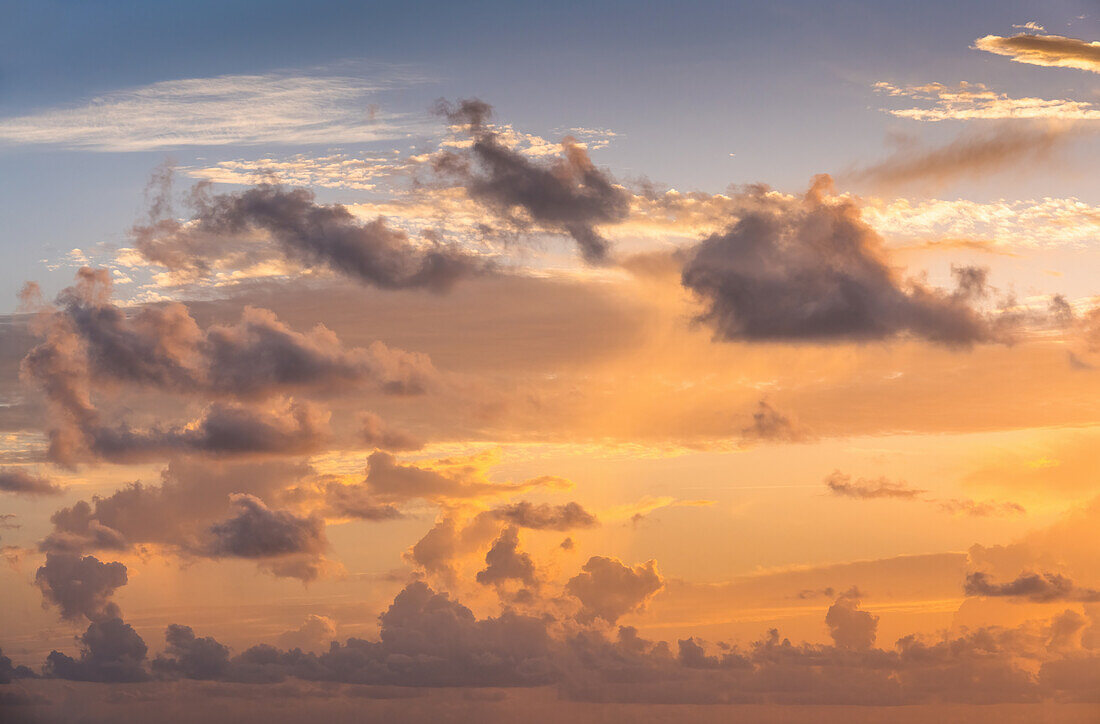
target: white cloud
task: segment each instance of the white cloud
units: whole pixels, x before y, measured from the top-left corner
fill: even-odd
[[[934,83],[918,86],[896,86],[887,82],[874,83],[874,90],[892,96],[934,102],[930,108],[908,108],[887,111],[893,115],[918,121],[1016,119],[1100,120],[1100,109],[1093,103],[1063,99],[1046,99],[1030,97],[1016,98],[990,90],[982,84],[963,81],[956,86]]]
[[[270,74],[262,75],[235,75],[167,81],[133,89],[108,93],[80,106],[48,109],[28,115],[0,119],[0,143],[23,145],[47,144],[94,151],[144,151],[183,146],[211,146],[235,144],[268,144],[355,143],[402,137],[417,125],[413,118],[381,112],[369,101],[374,94],[390,86],[383,82],[351,77]]]

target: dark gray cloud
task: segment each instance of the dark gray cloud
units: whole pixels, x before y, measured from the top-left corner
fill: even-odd
[[[739,218],[728,230],[705,239],[691,251],[682,273],[682,284],[696,294],[705,309],[699,318],[714,328],[716,338],[727,340],[798,342],[867,341],[908,334],[950,347],[1002,339],[1000,331],[991,319],[973,308],[973,276],[960,269],[956,272],[965,284],[953,293],[931,288],[913,280],[903,281],[885,261],[878,235],[861,219],[858,207],[851,201],[826,198],[832,180],[819,176],[802,200],[773,199]]]
[[[905,482],[894,482],[882,477],[873,480],[861,478],[855,479],[839,471],[835,471],[825,478],[826,487],[833,495],[861,499],[880,499],[887,498],[911,500],[915,499],[927,491],[909,487]]]
[[[91,623],[81,638],[81,651],[79,659],[74,659],[58,651],[53,651],[49,654],[45,667],[47,676],[78,681],[111,682],[138,682],[148,680],[150,676],[144,666],[147,650],[146,644],[131,626],[115,617]]]
[[[860,601],[857,593],[853,591],[838,598],[827,611],[825,622],[837,647],[846,649],[869,650],[874,646],[877,633],[878,617],[866,611],[860,610]]]
[[[175,624],[167,626],[165,634],[166,645],[164,651],[153,660],[152,669],[156,674],[171,678],[181,678],[207,680],[224,678],[229,670],[230,649],[211,637],[197,637],[191,627]]]
[[[563,139],[562,156],[549,163],[538,163],[505,145],[498,134],[486,122],[492,112],[491,106],[477,99],[459,101],[456,106],[441,101],[436,109],[454,125],[463,127],[473,141],[468,150],[439,153],[434,161],[436,171],[446,178],[457,180],[472,198],[495,212],[512,227],[523,229],[531,226],[571,236],[585,260],[590,263],[603,262],[608,257],[609,245],[596,229],[597,225],[624,221],[629,211],[629,194],[612,179],[608,173],[595,167],[584,149],[571,138]]]
[[[1041,603],[1063,601],[1100,602],[1100,591],[1094,589],[1080,587],[1070,578],[1061,574],[1046,572],[1023,572],[1013,580],[1005,583],[994,583],[988,573],[979,571],[968,574],[964,588],[967,596],[1002,597],[1019,598]]]
[[[134,245],[148,261],[179,271],[207,275],[216,261],[242,256],[241,246],[233,240],[259,233],[269,235],[286,259],[304,266],[321,266],[383,289],[421,288],[444,292],[461,278],[486,272],[486,262],[456,247],[428,239],[415,244],[405,232],[388,226],[382,217],[365,223],[355,218],[342,204],[319,204],[311,191],[264,184],[238,193],[213,195],[201,184],[191,196],[195,215],[186,223],[165,219],[134,229]]]
[[[27,678],[34,678],[37,676],[34,671],[24,665],[15,666],[10,658],[2,654],[2,650],[0,650],[0,684],[10,684],[13,680]],[[0,700],[0,706],[4,705]]]
[[[582,571],[568,581],[566,591],[581,601],[582,607],[578,617],[582,620],[602,619],[612,625],[623,615],[642,609],[648,600],[663,588],[664,580],[657,571],[655,560],[631,567],[614,558],[593,556],[582,566]]]
[[[116,589],[127,583],[127,570],[125,565],[119,562],[104,563],[93,556],[82,556],[65,553],[47,553],[45,563],[36,571],[35,582],[40,589],[45,600],[58,606],[61,616],[66,619],[75,620],[84,617],[95,622],[119,617],[119,607],[110,599]]]
[[[598,526],[597,517],[575,501],[559,505],[554,505],[546,503],[534,504],[529,501],[520,501],[493,509],[493,514],[499,519],[519,527],[534,529],[565,531]]]
[[[538,582],[534,563],[530,555],[519,550],[519,536],[517,527],[509,526],[503,530],[486,555],[486,568],[476,573],[476,580],[483,585],[499,584],[511,580],[518,581],[528,586],[536,586]]]
[[[287,511],[270,509],[260,498],[246,494],[237,494],[229,497],[235,516],[211,526],[210,531],[212,538],[209,548],[210,555],[249,558],[264,558],[303,553],[321,553],[327,546],[323,520],[315,516],[297,516]]]
[[[0,468],[0,492],[8,492],[31,496],[57,495],[63,492],[62,488],[45,477],[34,475],[17,468]]]

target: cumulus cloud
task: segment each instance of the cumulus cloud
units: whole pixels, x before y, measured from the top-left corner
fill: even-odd
[[[62,488],[45,477],[31,474],[24,470],[16,468],[0,468],[0,492],[7,492],[30,496],[42,496],[57,495],[63,492]]]
[[[266,558],[301,553],[319,553],[327,547],[323,520],[315,516],[301,517],[287,511],[270,509],[260,498],[245,494],[237,494],[230,497],[233,516],[211,526],[210,531],[212,538],[209,549],[211,555],[250,558]]]
[[[297,629],[285,632],[279,636],[277,641],[279,645],[287,649],[300,649],[304,651],[321,651],[327,649],[332,641],[336,639],[336,628],[335,621],[328,617],[310,613]]]
[[[75,620],[85,617],[95,623],[120,617],[118,606],[110,599],[116,589],[127,583],[127,568],[120,562],[105,563],[93,556],[82,556],[66,553],[47,553],[45,562],[36,572],[35,581],[45,600],[58,606],[60,614],[64,619]]]
[[[614,558],[593,556],[583,566],[581,571],[567,582],[566,591],[577,598],[583,605],[578,617],[582,620],[602,619],[612,625],[623,615],[643,609],[648,601],[664,587],[664,581],[656,569],[656,564],[653,560],[631,567]]]
[[[912,488],[903,482],[894,482],[882,477],[872,480],[862,478],[854,479],[849,475],[844,474],[839,471],[835,471],[825,478],[826,486],[831,493],[839,496],[866,499],[894,498],[912,500],[927,491]]]
[[[134,229],[134,247],[148,261],[185,275],[206,276],[221,262],[260,261],[273,251],[279,253],[286,262],[303,268],[322,267],[381,289],[423,288],[441,293],[461,278],[482,273],[488,268],[485,262],[457,247],[430,238],[416,244],[404,231],[389,226],[381,217],[363,224],[343,204],[318,204],[309,189],[287,189],[267,183],[236,193],[212,195],[199,192],[192,194],[195,215],[185,223],[166,218]],[[256,248],[256,235],[273,243],[273,247]]]
[[[50,653],[44,670],[48,676],[79,681],[110,682],[138,682],[147,680],[150,676],[144,666],[147,650],[146,644],[132,627],[117,617],[92,622],[81,638],[81,653],[77,660],[55,650]]]
[[[629,210],[629,194],[605,172],[595,167],[585,150],[571,138],[563,140],[561,157],[549,163],[538,163],[502,143],[499,135],[487,121],[493,110],[483,100],[462,100],[456,105],[441,102],[437,110],[454,125],[464,129],[472,141],[468,149],[441,152],[434,160],[435,170],[444,177],[457,180],[471,197],[496,213],[511,226],[521,229],[532,227],[569,235],[575,242],[583,258],[590,263],[603,262],[608,256],[609,244],[596,228],[600,224],[618,223],[626,218]]]
[[[1016,62],[1041,66],[1070,68],[1100,73],[1100,41],[1091,42],[1062,36],[1022,33],[1007,37],[988,35],[975,40],[974,48],[1007,57]]]
[[[513,580],[528,586],[536,586],[538,582],[534,563],[530,555],[519,550],[519,536],[517,527],[509,526],[503,530],[486,555],[485,559],[486,567],[477,573],[476,580],[483,585],[494,585]]]
[[[683,285],[696,294],[704,309],[699,318],[714,328],[717,339],[730,340],[796,342],[867,341],[907,334],[954,348],[1000,338],[991,320],[973,307],[970,288],[947,292],[912,281],[903,281],[886,261],[879,236],[862,220],[858,207],[851,201],[827,196],[832,180],[821,175],[801,200],[770,199],[767,209],[744,215],[725,232],[708,237],[691,252],[682,274]]]
[[[225,676],[229,668],[230,649],[211,637],[197,637],[191,627],[177,624],[170,624],[165,631],[165,650],[152,661],[152,670],[159,675],[175,678],[202,679],[219,679]]]
[[[837,647],[845,649],[868,650],[874,646],[877,633],[878,617],[866,611],[860,610],[860,602],[857,591],[839,597],[828,609],[825,620],[826,625]]]
[[[22,375],[43,390],[53,407],[54,427],[50,429],[49,459],[69,465],[87,456],[119,460],[162,454],[175,449],[224,454],[299,452],[314,449],[323,438],[326,416],[306,403],[288,403],[285,409],[263,411],[217,402],[209,407],[203,419],[187,426],[139,429],[106,420],[93,399],[93,391],[125,386],[179,394],[255,399],[295,390],[329,390],[348,385],[369,385],[389,394],[404,395],[423,392],[437,375],[427,356],[392,349],[377,341],[368,348],[346,349],[331,331],[319,325],[306,335],[292,330],[266,310],[246,308],[236,325],[212,325],[202,331],[183,304],[143,308],[131,316],[110,301],[111,282],[105,270],[82,269],[77,276],[77,284],[60,293],[57,309],[41,311],[36,324],[43,340],[22,359]]]
[[[1013,580],[1003,583],[995,583],[988,573],[979,571],[968,574],[964,590],[968,596],[999,597],[1008,597],[1024,599],[1040,603],[1065,601],[1100,602],[1100,591],[1077,586],[1071,578],[1060,574],[1048,572],[1023,572]]]

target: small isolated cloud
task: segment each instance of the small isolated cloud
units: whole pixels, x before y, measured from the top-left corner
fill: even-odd
[[[1041,66],[1070,68],[1100,73],[1100,41],[1088,41],[1056,35],[1037,35],[1026,33],[1022,33],[1007,37],[988,35],[975,40],[974,48],[1007,57],[1016,62]],[[1033,29],[1042,30],[1041,26],[1037,26]]]
[[[582,608],[578,615],[581,620],[601,619],[609,624],[614,624],[623,615],[643,609],[648,601],[664,587],[664,580],[658,572],[654,560],[631,567],[614,558],[593,555],[582,567],[582,571],[568,581],[565,590],[581,602]]]
[[[877,499],[890,498],[911,500],[927,491],[909,487],[905,482],[894,482],[882,477],[872,480],[862,478],[854,479],[849,475],[844,474],[839,471],[835,471],[825,478],[826,486],[831,493],[838,496],[862,499]]]

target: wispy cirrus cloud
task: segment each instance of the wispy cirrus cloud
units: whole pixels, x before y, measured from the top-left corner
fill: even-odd
[[[1100,41],[1091,42],[1079,39],[1055,35],[1043,35],[1021,33],[1008,37],[989,35],[976,39],[973,48],[1007,57],[1016,62],[1041,66],[1070,68],[1100,73]]]
[[[272,73],[259,75],[232,75],[164,81],[136,88],[111,92],[79,105],[44,109],[31,114],[0,119],[0,144],[25,145],[49,145],[82,150],[116,152],[148,151],[175,147],[268,144],[360,143],[405,136],[418,123],[413,117],[384,112],[371,102],[377,92],[416,80],[412,75],[391,80],[343,76],[301,75]]]

